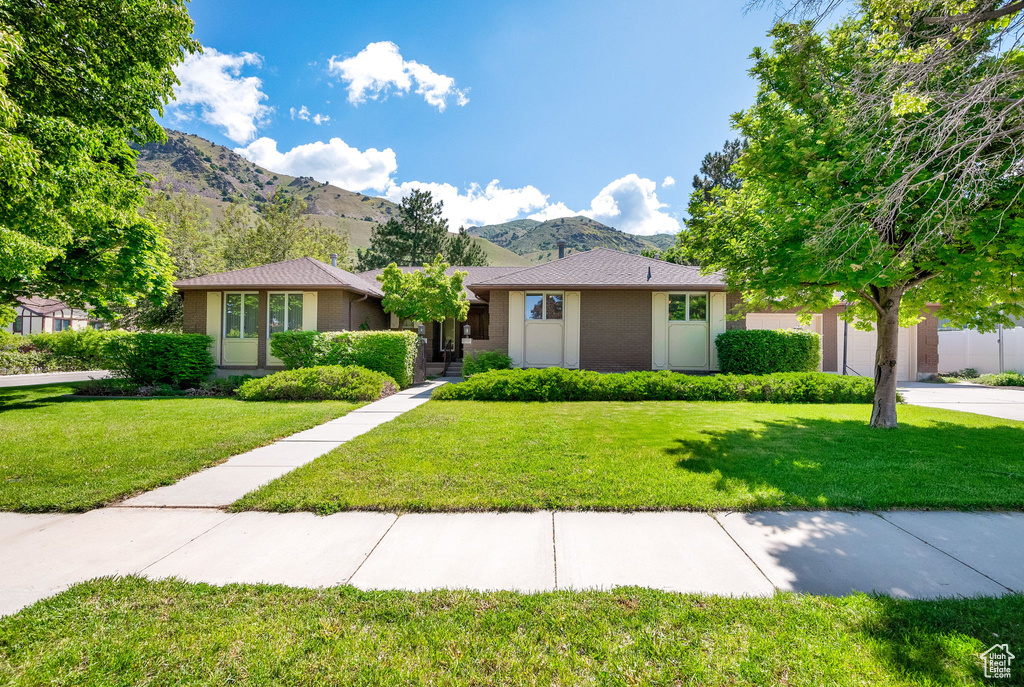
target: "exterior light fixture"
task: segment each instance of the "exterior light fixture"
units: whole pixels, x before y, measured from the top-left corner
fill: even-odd
[[[421,338],[425,338],[426,331],[426,327],[424,323],[417,323],[417,330],[418,334]]]
[[[471,334],[471,328],[469,324],[465,324],[463,327],[463,337],[466,338],[470,338]]]

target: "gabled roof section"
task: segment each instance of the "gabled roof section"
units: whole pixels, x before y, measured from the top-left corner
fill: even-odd
[[[473,285],[484,280],[495,278],[524,269],[520,266],[513,267],[509,266],[451,266],[445,272],[449,275],[456,271],[466,271],[467,275],[463,285],[468,300],[472,303],[485,303],[472,290]],[[359,277],[379,285],[375,278],[385,270],[379,269],[358,273]],[[398,268],[406,272],[421,271],[423,267],[410,266],[402,266]]]
[[[309,257],[295,259],[177,281],[174,286],[181,290],[240,288],[260,289],[264,288],[329,289],[336,288],[349,290],[365,295],[383,297],[383,293],[375,281],[366,279],[342,269],[331,266]]]
[[[679,265],[660,260],[603,248],[595,248],[543,264],[492,277],[472,284],[476,291],[487,291],[498,288],[577,288],[673,289],[693,288],[725,289],[725,283],[720,272],[703,275],[697,267]]]
[[[70,308],[63,301],[56,299],[34,296],[32,297],[18,297],[17,300],[22,307],[39,315],[44,315]]]

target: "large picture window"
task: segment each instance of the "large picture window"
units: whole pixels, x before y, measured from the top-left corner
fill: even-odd
[[[669,321],[707,322],[708,318],[708,294],[669,294]]]
[[[563,292],[530,292],[525,295],[525,320],[563,320]]]
[[[303,293],[269,293],[268,298],[268,329],[269,335],[280,332],[302,330],[303,310]]]
[[[257,317],[258,313],[258,293],[226,293],[225,298],[224,339],[253,339],[258,337]]]

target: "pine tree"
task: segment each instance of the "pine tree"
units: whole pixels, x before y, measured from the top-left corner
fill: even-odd
[[[368,270],[382,268],[393,262],[400,265],[422,265],[434,258],[437,254],[443,254],[448,240],[448,225],[442,214],[443,201],[434,202],[431,192],[417,189],[401,201],[397,218],[392,217],[383,225],[378,224],[372,231],[370,248],[358,252],[359,270]]]
[[[452,234],[448,238],[445,254],[446,261],[453,265],[464,266],[486,266],[490,263],[484,249],[466,232],[465,227],[460,227],[458,234]]]

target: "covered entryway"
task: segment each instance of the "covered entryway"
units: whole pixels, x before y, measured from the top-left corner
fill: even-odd
[[[514,291],[509,293],[509,354],[515,367],[556,367],[579,368],[580,330],[580,295],[578,291]]]
[[[686,371],[710,371],[718,368],[717,355],[713,339],[720,333],[725,331],[725,294],[720,292],[694,291],[690,292],[656,292],[652,294],[652,370],[666,369]]]

